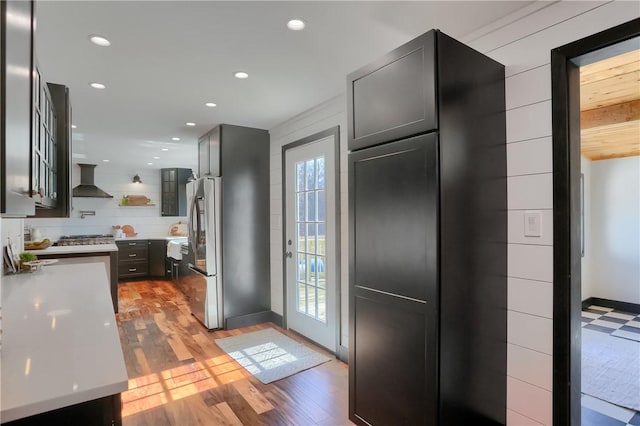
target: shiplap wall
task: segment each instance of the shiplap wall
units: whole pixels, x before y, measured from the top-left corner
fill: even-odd
[[[640,16],[640,9],[637,2],[616,1],[612,2],[561,2],[532,5],[536,9],[514,21],[505,20],[495,23],[488,33],[462,41],[506,65],[506,85],[509,225],[508,274],[508,373],[507,424],[512,425],[548,425],[552,423],[552,332],[553,283],[552,208],[551,93],[550,53],[552,49],[630,20]],[[524,237],[524,213],[528,210],[542,211],[542,238]]]
[[[507,422],[509,426],[552,425],[552,352],[553,264],[551,98],[550,50],[638,17],[640,12],[637,2],[629,1],[607,2],[537,2],[460,40],[506,65],[507,144],[509,245],[508,254],[508,374]],[[282,221],[281,146],[285,144],[337,125],[341,126],[342,154],[341,158],[342,248],[342,345],[347,346],[347,294],[348,252],[346,154],[346,99],[341,95],[286,122],[271,130],[271,248],[272,310],[282,314],[283,287],[282,266]],[[543,236],[534,238],[524,236],[524,211],[541,211]]]
[[[115,197],[111,199],[93,198],[73,198],[72,203],[73,209],[70,218],[42,219],[24,219],[27,226],[39,228],[43,236],[54,240],[63,235],[94,234],[113,234],[112,226],[129,224],[134,227],[135,231],[143,237],[163,237],[168,235],[171,224],[179,221],[186,222],[186,217],[160,217],[160,169],[132,170],[109,164],[100,164],[95,169],[95,185]],[[124,207],[118,206],[123,195],[146,195],[155,206],[132,206]],[[80,169],[75,163],[72,167],[72,182],[74,187],[80,183]],[[83,219],[79,216],[82,210],[95,211],[95,216],[88,216]],[[132,178],[137,173],[141,178],[143,183],[139,184],[132,183]]]

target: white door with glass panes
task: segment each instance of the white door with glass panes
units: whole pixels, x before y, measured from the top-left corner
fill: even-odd
[[[336,269],[335,158],[335,143],[333,135],[285,151],[285,190],[286,228],[284,245],[286,264],[286,292],[287,308],[286,313],[287,327],[333,351],[336,349]]]

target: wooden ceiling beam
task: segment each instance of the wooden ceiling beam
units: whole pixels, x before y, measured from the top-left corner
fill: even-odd
[[[632,121],[640,120],[640,98],[632,101],[603,107],[599,108],[582,111],[580,117],[581,123],[580,125],[581,129],[587,129],[621,123]]]

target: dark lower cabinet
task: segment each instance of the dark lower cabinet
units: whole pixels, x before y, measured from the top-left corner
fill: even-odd
[[[121,279],[140,278],[148,276],[148,269],[149,265],[148,256],[148,240],[128,240],[124,241],[116,241],[119,251],[118,276]]]
[[[436,359],[426,351],[435,343],[434,336],[429,332],[428,305],[424,302],[412,301],[394,296],[357,289],[354,297],[355,339],[355,358],[350,360],[350,368],[356,368],[352,393],[353,404],[357,418],[368,422],[375,418],[375,424],[388,425],[413,425],[436,424],[435,397],[435,387],[427,385],[432,382]]]
[[[104,426],[122,426],[122,417],[121,413],[122,409],[121,394],[112,395],[46,412],[25,418],[1,424],[4,426],[29,426],[52,425],[81,425]]]
[[[431,31],[348,76],[349,153],[349,418],[358,425],[497,425],[506,423],[506,348],[507,265],[506,138],[503,66],[437,31]]]
[[[166,270],[166,253],[167,241],[163,239],[155,240],[124,240],[116,242],[119,250],[118,275],[118,279],[126,279],[145,278],[149,277],[156,278],[165,278],[169,276]]]
[[[148,250],[149,260],[148,273],[150,277],[160,278],[164,278],[167,276],[165,267],[167,248],[167,240],[148,240]]]

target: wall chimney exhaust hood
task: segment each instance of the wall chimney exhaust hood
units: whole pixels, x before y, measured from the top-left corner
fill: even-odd
[[[77,163],[81,170],[81,184],[73,188],[72,197],[110,198],[114,197],[94,185],[94,170],[96,166],[95,164],[83,164]]]

